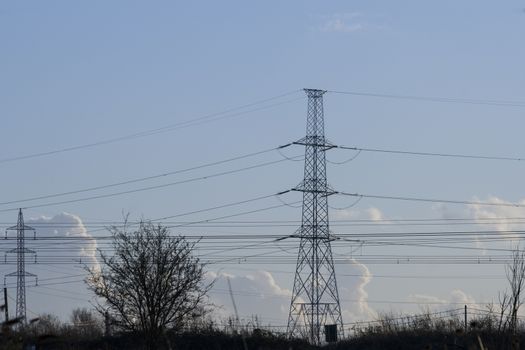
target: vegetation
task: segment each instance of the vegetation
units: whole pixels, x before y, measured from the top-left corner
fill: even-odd
[[[194,243],[189,242],[180,236],[171,236],[166,227],[148,222],[142,222],[137,229],[131,232],[125,228],[112,227],[110,230],[113,236],[113,247],[111,255],[103,251],[99,251],[102,267],[88,268],[90,276],[87,280],[89,288],[104,302],[96,308],[102,314],[111,319],[111,325],[120,331],[136,332],[143,335],[152,349],[157,348],[166,331],[180,329],[188,319],[199,317],[205,310],[205,296],[212,284],[204,285],[204,266],[193,254]]]
[[[406,318],[399,315],[383,315],[376,321],[356,331],[351,338],[322,348],[328,350],[369,350],[474,349],[509,350],[520,349],[520,343],[525,343],[525,324],[519,322],[515,333],[509,330],[502,332],[497,329],[498,314],[488,311],[483,315],[472,317],[465,332],[462,318],[453,314],[447,316],[425,313],[411,317],[411,322],[399,321]],[[83,323],[62,323],[52,316],[44,316],[41,321],[26,328],[13,331],[1,344],[0,349],[21,349],[22,344],[29,345],[37,345],[39,349],[76,350],[119,349],[140,350],[149,346],[148,341],[137,332],[123,331],[111,336],[102,336],[103,322],[93,311],[80,309],[74,311],[71,317],[72,322],[78,314],[91,314],[87,318],[94,317],[95,322]],[[289,340],[281,333],[259,328],[252,322],[237,327],[227,322],[223,328],[209,321],[201,323],[201,327],[190,329],[169,330],[165,334],[167,341],[157,345],[157,349],[226,350],[310,350],[317,349],[301,340]],[[246,342],[246,349],[243,343],[243,335]]]

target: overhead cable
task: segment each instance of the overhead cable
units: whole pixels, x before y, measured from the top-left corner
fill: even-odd
[[[140,182],[146,181],[169,176],[189,172],[196,170],[214,166],[247,158],[271,152],[286,147],[286,145],[281,147],[272,148],[246,154],[225,159],[218,161],[203,164],[187,168],[139,178],[132,179],[105,185],[91,187],[59,193],[44,195],[22,199],[0,202],[0,205],[5,205],[24,202],[70,195],[86,192],[98,190]]]
[[[395,196],[379,195],[366,194],[354,193],[342,192],[340,191],[335,194],[357,197],[365,198],[382,199],[393,200],[408,201],[423,202],[438,203],[459,204],[472,205],[487,206],[510,207],[521,208],[525,207],[525,204],[517,203],[510,203],[490,202],[472,201],[458,200],[438,199],[432,198],[410,197]]]
[[[326,92],[337,94],[358,96],[393,99],[406,100],[422,101],[444,103],[464,104],[483,105],[514,107],[525,107],[525,102],[522,101],[510,100],[482,99],[454,98],[456,97],[436,97],[416,95],[408,95],[394,94],[378,93],[358,91],[339,91],[329,90]]]
[[[409,151],[388,149],[376,148],[367,148],[338,145],[336,148],[361,152],[374,152],[381,153],[400,154],[404,155],[425,156],[441,157],[460,158],[476,159],[489,160],[512,161],[518,161],[520,162],[525,160],[525,158],[518,157],[502,156],[476,155],[469,154],[451,153],[422,152],[420,151]]]
[[[211,178],[232,174],[254,169],[279,163],[286,161],[286,159],[279,159],[279,160],[267,162],[245,167],[221,172],[203,176],[163,184],[144,187],[123,191],[106,194],[103,194],[86,197],[47,203],[25,206],[22,209],[28,209],[52,206],[63,204],[75,203],[80,202],[98,199],[113,197],[128,194],[152,190],[173,186],[188,183],[205,180]],[[1,209],[0,212],[15,211],[20,209],[17,208],[9,208],[5,209]]]
[[[268,105],[254,109],[233,113],[234,112],[294,94],[301,90],[295,90],[289,92],[236,107],[181,122],[171,124],[161,127],[148,130],[89,143],[68,147],[42,152],[38,152],[29,154],[10,157],[0,159],[0,163],[4,163],[28,159],[35,158],[84,149],[115,143],[127,140],[145,137],[174,130],[227,118],[250,113],[278,106],[284,104],[304,99],[304,97],[294,99]]]

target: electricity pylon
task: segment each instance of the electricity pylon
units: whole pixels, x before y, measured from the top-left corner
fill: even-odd
[[[26,323],[26,295],[25,291],[26,287],[25,282],[25,277],[35,277],[37,280],[37,275],[25,271],[25,254],[37,254],[32,250],[25,248],[25,231],[33,231],[35,237],[36,237],[36,233],[35,229],[24,224],[22,209],[19,208],[17,225],[6,229],[6,240],[7,238],[7,231],[16,230],[17,234],[17,247],[6,252],[6,255],[10,253],[17,253],[17,271],[5,275],[4,280],[4,286],[6,283],[6,277],[17,277],[16,313],[16,317],[21,319],[22,323]]]
[[[306,136],[294,144],[305,145],[304,180],[294,190],[303,192],[302,215],[302,223],[295,236],[300,237],[300,242],[287,328],[288,337],[306,337],[311,344],[319,345],[323,342],[324,326],[330,325],[337,328],[339,336],[343,336],[343,324],[331,246],[331,237],[329,228],[328,197],[335,192],[328,186],[326,172],[326,157],[325,152],[335,146],[326,141],[324,133],[323,95],[326,91],[311,89],[305,89],[308,99],[307,121]]]

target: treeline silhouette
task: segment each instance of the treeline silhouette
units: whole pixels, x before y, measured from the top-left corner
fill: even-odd
[[[348,338],[334,344],[327,345],[323,348],[329,350],[383,350],[401,349],[405,350],[418,349],[492,349],[511,350],[520,349],[520,344],[525,342],[525,322],[518,318],[516,330],[501,325],[500,313],[489,307],[485,310],[473,309],[465,328],[464,316],[458,309],[436,312],[427,311],[417,315],[407,316],[391,314],[382,315],[372,322],[364,324],[355,324],[349,330]],[[143,334],[139,332],[112,332],[106,321],[94,311],[83,309],[75,309],[72,314],[69,322],[62,322],[54,315],[44,315],[35,323],[24,326],[4,327],[2,334],[1,349],[78,350],[117,349],[144,350],[148,345]],[[231,317],[220,324],[208,318],[198,318],[188,321],[182,329],[170,330],[161,335],[157,345],[157,349],[234,350],[309,350],[317,348],[300,339],[289,340],[281,330],[262,325],[255,316],[251,320],[240,323]]]

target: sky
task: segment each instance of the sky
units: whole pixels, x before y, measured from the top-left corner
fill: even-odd
[[[225,277],[230,277],[242,318],[258,315],[264,324],[286,325],[298,242],[268,243],[263,235],[286,236],[294,233],[300,223],[299,194],[272,195],[296,186],[303,179],[302,148],[293,145],[278,152],[273,149],[304,137],[307,101],[302,88],[329,90],[324,96],[326,136],[334,144],[362,148],[525,158],[524,143],[525,63],[525,3],[521,1],[272,1],[256,2],[234,1],[76,1],[5,1],[0,2],[0,229],[16,224],[17,208],[23,207],[27,223],[37,228],[37,237],[81,236],[91,238],[82,245],[27,240],[27,246],[37,252],[36,264],[29,256],[26,270],[39,275],[39,287],[28,277],[27,303],[29,317],[51,312],[66,320],[74,307],[87,305],[94,300],[82,281],[86,260],[96,264],[95,248],[108,248],[105,227],[129,214],[131,220],[164,218],[174,234],[204,237],[196,253],[204,260],[228,260],[208,265],[208,278],[219,278],[211,297],[224,317],[232,313]],[[372,319],[383,313],[415,313],[425,309],[442,310],[494,301],[506,286],[503,263],[470,263],[506,256],[517,239],[500,231],[523,229],[525,214],[521,207],[419,202],[335,196],[330,198],[333,234],[359,237],[367,243],[340,242],[333,245],[345,323]],[[339,192],[496,203],[524,203],[522,161],[415,156],[335,149],[327,154],[329,184]],[[402,235],[408,232],[438,232],[439,239],[424,247]],[[443,231],[481,231],[498,230],[497,240],[487,241],[481,236],[442,236]],[[449,98],[451,102],[371,96],[361,94]],[[209,211],[200,210],[265,196],[269,198]],[[192,170],[182,170],[267,150],[260,154]],[[238,234],[249,236],[246,240],[214,240],[209,237]],[[0,267],[3,275],[15,270],[11,256]],[[435,219],[431,225],[408,225],[407,219]],[[262,243],[258,249],[223,250],[255,242]],[[14,247],[13,239],[2,241],[2,253]],[[371,244],[374,234],[381,234],[386,244]],[[15,298],[14,280],[6,280],[11,298]],[[286,257],[287,263],[272,261],[275,256]],[[417,262],[418,258],[434,259],[432,264]],[[486,103],[459,103],[468,98]],[[118,186],[113,184],[154,176]],[[515,101],[503,105],[489,101]]]

